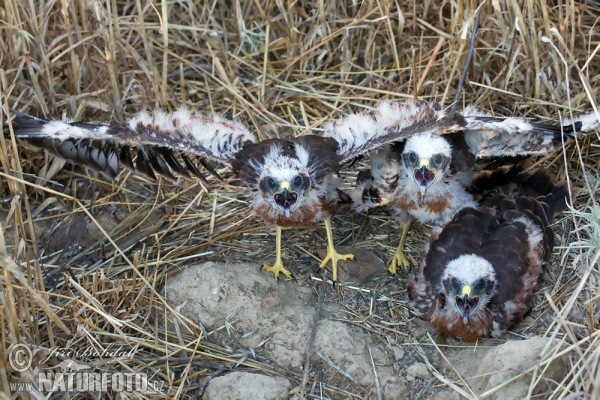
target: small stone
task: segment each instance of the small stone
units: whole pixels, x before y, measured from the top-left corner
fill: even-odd
[[[427,337],[427,332],[424,330],[420,328],[415,328],[412,333],[414,337],[418,340],[423,339]]]
[[[427,367],[424,363],[418,362],[410,366],[407,370],[407,380],[412,381],[416,378],[426,380],[430,378],[430,373]]]
[[[398,346],[393,346],[392,351],[393,349],[394,358],[395,356],[396,361],[399,361],[404,357],[405,353],[404,349],[402,347]]]
[[[407,398],[408,388],[407,381],[401,377],[397,376],[389,376],[381,379],[380,382],[383,400],[402,400]]]
[[[336,251],[341,254],[354,254],[354,260],[342,260],[338,262],[338,280],[345,282],[362,283],[366,281],[370,278],[379,273],[384,273],[387,269],[386,265],[371,251],[364,249],[341,246],[336,247]],[[317,252],[322,259],[327,255],[326,250],[321,250]]]
[[[243,399],[266,400],[283,400],[288,398],[288,393],[291,388],[291,384],[287,379],[280,377],[271,377],[255,373],[241,372],[232,372],[223,376],[215,378],[210,381],[202,398],[204,400],[234,400]]]
[[[461,396],[457,393],[453,391],[442,391],[437,393],[430,399],[433,400],[461,400]]]
[[[544,337],[536,337],[531,339],[518,341],[510,341],[489,350],[483,359],[478,359],[479,365],[475,375],[482,377],[474,380],[474,388],[478,393],[482,393],[516,377],[522,375],[501,388],[491,395],[490,399],[526,398],[528,394],[532,377],[530,374],[521,375],[519,371],[527,371],[553,352],[556,347],[561,342]],[[548,365],[540,368],[538,373],[544,370],[544,374],[531,393],[534,397],[544,393],[551,393],[555,386],[552,382],[561,382],[568,372],[567,354],[555,359]],[[546,355],[541,355],[547,345]]]
[[[301,293],[310,295],[313,294],[314,290],[312,287],[298,286],[296,286],[296,290]]]

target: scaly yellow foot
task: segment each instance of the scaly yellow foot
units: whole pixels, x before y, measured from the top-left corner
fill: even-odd
[[[276,261],[273,266],[263,265],[262,269],[273,273],[276,280],[277,279],[278,279],[279,274],[281,273],[286,276],[286,277],[291,279],[291,274],[284,266],[281,260],[276,260]]]
[[[330,260],[332,263],[332,273],[334,285],[337,280],[337,261],[342,260],[354,259],[354,254],[341,254],[337,253],[333,244],[331,225],[330,219],[326,218],[324,221],[326,228],[328,244],[327,249],[327,254],[323,261],[321,262],[320,267],[323,268]]]
[[[323,261],[321,262],[320,267],[323,268],[330,260],[332,263],[332,268],[333,282],[335,283],[337,280],[337,262],[340,260],[346,260],[350,259],[350,260],[354,259],[354,254],[340,254],[332,247],[328,246],[327,255]]]
[[[273,273],[275,278],[278,279],[280,273],[284,274],[287,278],[291,278],[291,274],[285,267],[284,269],[283,263],[281,257],[281,236],[282,228],[278,225],[276,228],[276,260],[273,266],[263,265],[262,269]]]
[[[409,261],[408,260],[405,256],[403,250],[401,246],[399,246],[396,250],[392,260],[388,268],[388,270],[390,273],[395,275],[396,273],[397,268],[400,267],[404,269],[407,269],[410,265]]]
[[[396,275],[397,267],[401,267],[403,269],[407,269],[410,265],[409,261],[404,254],[404,249],[405,243],[407,236],[408,231],[411,225],[410,221],[409,223],[402,225],[402,232],[399,244],[397,248],[390,264],[388,270],[391,274]]]

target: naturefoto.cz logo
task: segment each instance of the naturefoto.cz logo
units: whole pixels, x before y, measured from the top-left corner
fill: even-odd
[[[94,372],[89,365],[70,359],[64,359],[57,365],[50,367],[45,366],[53,355],[63,358],[66,353],[72,356],[76,354],[93,354],[99,357],[105,356],[121,356],[129,352],[123,352],[121,348],[106,349],[99,353],[92,350],[76,351],[59,347],[50,349],[50,354],[41,361],[35,370],[34,382],[10,382],[12,392],[34,391],[45,392],[97,392],[114,391],[119,392],[123,391],[130,392],[134,391],[145,392],[160,392],[162,388],[162,382],[149,380],[146,373],[120,372],[109,373],[105,372]],[[16,344],[10,346],[7,352],[7,360],[11,368],[17,372],[26,372],[32,365],[33,357],[39,350],[32,351],[30,347],[23,344]]]

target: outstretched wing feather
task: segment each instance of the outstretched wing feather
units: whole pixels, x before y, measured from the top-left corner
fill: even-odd
[[[206,186],[210,185],[209,184],[205,177],[202,174],[192,162],[186,154],[180,154],[181,157],[189,171],[197,178]]]
[[[182,167],[173,154],[171,150],[163,147],[159,147],[155,150],[160,153],[164,160],[173,171],[179,175],[187,179],[191,179],[191,177],[184,167]]]
[[[346,116],[325,126],[324,136],[334,138],[338,143],[338,154],[343,162],[353,159],[386,144],[402,141],[411,136],[424,133],[432,133],[443,135],[461,131],[466,125],[466,120],[459,114],[446,114],[438,103],[433,103],[421,101],[407,101],[402,103],[381,102],[376,109]]]
[[[571,141],[576,133],[590,133],[596,130],[599,123],[595,113],[584,114],[573,120],[564,120],[562,125],[548,125],[528,122],[524,119],[515,117],[503,118],[493,117],[487,113],[472,107],[468,107],[462,112],[468,124],[465,130],[465,139],[471,152],[478,158],[489,157],[518,156],[525,156],[549,153],[560,148],[563,142],[567,143]]]
[[[148,155],[149,160],[153,170],[160,175],[167,179],[172,181],[176,180],[176,179],[171,172],[168,166],[162,158],[160,154],[155,151],[153,147],[146,147]]]
[[[112,126],[45,120],[14,111],[15,117],[12,122],[16,137],[22,139],[55,155],[100,172],[104,173],[112,179],[117,175],[120,163],[153,179],[157,173],[171,180],[175,179],[174,173],[189,179],[192,174],[206,183],[205,178],[190,160],[190,156],[196,156],[203,167],[217,178],[223,180],[206,159],[212,160],[231,167],[237,153],[249,143],[255,142],[256,138],[242,124],[217,117],[209,118],[180,109],[172,113],[157,111],[152,114],[142,112],[135,115],[125,123]],[[137,154],[136,163],[132,159],[132,151]],[[177,161],[177,154],[184,163]]]

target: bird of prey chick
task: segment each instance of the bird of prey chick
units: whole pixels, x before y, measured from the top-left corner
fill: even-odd
[[[462,209],[443,227],[434,229],[424,249],[424,254],[417,275],[409,281],[408,292],[411,307],[418,317],[432,323],[442,337],[449,335],[469,342],[488,336],[497,337],[523,319],[533,306],[533,299],[543,267],[551,255],[554,238],[550,224],[553,218],[570,204],[571,198],[566,182],[556,183],[546,170],[524,172],[521,164],[510,168],[502,168],[491,173],[485,172],[474,181],[482,190],[477,208],[469,206]],[[574,190],[572,198],[578,193]]]
[[[565,120],[562,126],[555,126],[531,123],[519,118],[498,118],[470,107],[461,114],[467,124],[456,134],[441,136],[423,126],[422,131],[403,140],[382,147],[372,154],[370,171],[364,171],[358,176],[356,189],[351,193],[354,206],[357,211],[387,205],[402,227],[400,242],[389,266],[390,273],[395,274],[398,267],[408,267],[409,263],[404,254],[404,245],[412,220],[439,225],[446,223],[464,206],[477,206],[468,190],[477,167],[477,159],[507,156],[525,156],[549,153],[561,147],[563,142],[570,142],[578,132],[592,132],[598,127],[598,119],[594,113],[581,116],[573,121]]]
[[[12,120],[12,128],[16,137],[60,157],[104,174],[110,178],[115,178],[123,166],[153,178],[158,174],[173,181],[177,175],[188,179],[192,176],[205,181],[198,164],[215,174],[208,160],[229,166],[248,187],[254,211],[267,222],[276,226],[276,259],[273,266],[263,265],[277,277],[281,274],[291,278],[281,259],[281,227],[304,227],[324,221],[327,234],[327,255],[320,267],[331,261],[333,281],[337,280],[337,260],[353,258],[351,254],[342,255],[336,252],[333,242],[330,219],[336,213],[338,202],[335,174],[351,160],[383,145],[401,140],[420,131],[422,126],[428,126],[439,134],[454,133],[464,128],[465,122],[462,117],[443,113],[430,103],[410,101],[402,104],[382,103],[374,110],[348,116],[341,121],[327,124],[324,136],[306,135],[287,140],[273,139],[259,141],[243,124],[218,117],[206,117],[181,108],[171,113],[157,111],[153,113],[141,112],[132,116],[124,124],[104,125],[46,120],[15,112],[16,118]]]

